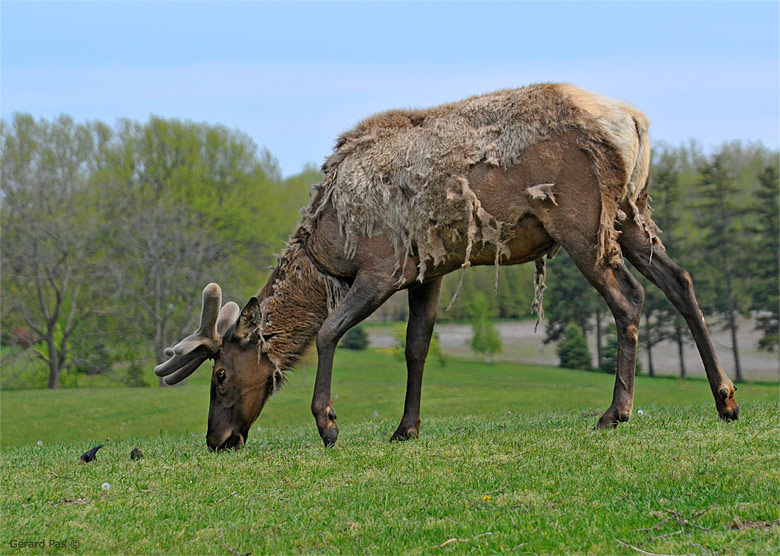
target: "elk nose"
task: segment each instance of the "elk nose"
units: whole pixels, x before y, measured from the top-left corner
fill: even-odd
[[[209,432],[207,434],[207,445],[211,451],[217,451],[224,448],[223,446],[234,432],[228,431],[220,434],[216,434]]]
[[[245,440],[242,435],[233,431],[231,431],[220,437],[216,437],[211,435],[207,435],[207,443],[211,451],[220,451],[230,449],[235,449],[237,450],[243,447]]]

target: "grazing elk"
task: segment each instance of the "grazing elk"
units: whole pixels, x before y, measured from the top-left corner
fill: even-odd
[[[188,377],[205,359],[214,359],[207,438],[210,449],[240,448],[269,396],[281,387],[285,373],[316,337],[318,363],[312,409],[321,438],[327,446],[336,443],[338,431],[331,395],[331,375],[336,344],[346,331],[370,315],[397,290],[408,289],[409,315],[406,345],[408,377],[404,413],[392,440],[403,440],[418,435],[422,374],[437,311],[442,277],[453,270],[473,265],[537,263],[535,310],[541,317],[545,254],[549,259],[561,245],[609,305],[616,322],[619,346],[613,401],[595,426],[612,427],[631,418],[638,328],[644,291],[623,262],[625,256],[637,270],[662,289],[687,322],[700,352],[720,416],[728,421],[738,418],[735,388],[718,363],[689,275],[666,255],[650,215],[647,190],[650,153],[647,117],[631,106],[568,85],[544,84],[496,92],[425,110],[396,110],[372,116],[341,136],[323,167],[324,176],[268,283],[241,309],[233,302],[221,307],[221,291],[215,283],[204,288],[200,329],[166,352],[171,358],[154,369],[170,385]]]

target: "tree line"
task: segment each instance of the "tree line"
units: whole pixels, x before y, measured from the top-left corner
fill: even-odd
[[[0,253],[2,268],[0,321],[3,350],[31,349],[47,368],[47,386],[55,389],[62,379],[82,373],[102,373],[129,384],[149,383],[151,366],[164,359],[163,350],[195,327],[203,284],[218,280],[229,297],[242,305],[261,286],[299,218],[299,211],[308,201],[310,186],[323,178],[317,169],[308,166],[300,174],[284,179],[274,158],[242,132],[215,125],[154,117],[145,122],[121,120],[112,126],[100,121],[78,123],[66,115],[50,121],[19,113],[0,123],[1,194]],[[668,252],[695,275],[697,292],[706,314],[717,315],[736,327],[736,315],[753,312],[762,331],[762,349],[775,350],[778,345],[778,261],[777,154],[758,145],[729,143],[708,157],[696,143],[674,147],[660,144],[654,152],[652,189],[656,217]],[[459,299],[444,313],[461,277],[459,271],[445,278],[439,320],[468,320],[476,303],[493,318],[514,319],[529,317],[534,295],[533,267],[525,266],[468,269]],[[562,252],[549,266],[545,341],[557,341],[571,322],[585,331],[600,327],[607,309]],[[687,333],[659,292],[647,287],[644,338],[649,349],[661,339],[676,338],[683,346]],[[397,320],[406,318],[406,301],[398,296],[380,310],[380,317]]]
[[[219,126],[153,117],[144,123],[122,120],[112,127],[102,122],[76,123],[66,115],[50,122],[19,113],[1,124],[2,192],[2,343],[30,344],[48,368],[48,387],[56,388],[64,371],[113,373],[120,380],[143,382],[151,366],[164,359],[163,350],[188,333],[199,308],[201,287],[209,281],[220,281],[239,303],[253,296],[296,223],[300,206],[307,201],[309,186],[320,178],[313,168],[286,180],[268,151],[260,151],[246,134]]]

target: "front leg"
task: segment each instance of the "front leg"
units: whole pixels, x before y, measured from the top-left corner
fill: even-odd
[[[336,414],[333,408],[331,393],[331,379],[334,354],[339,340],[350,328],[372,314],[395,290],[386,280],[377,280],[375,276],[369,274],[365,276],[358,275],[348,293],[324,322],[317,336],[318,361],[314,392],[311,408],[321,437],[326,446],[334,445],[338,436],[338,428],[336,424]]]
[[[435,322],[441,287],[442,277],[438,277],[408,290],[409,317],[407,326],[405,354],[408,374],[404,411],[400,424],[392,436],[390,441],[402,441],[419,435],[420,417],[420,403],[423,371]]]

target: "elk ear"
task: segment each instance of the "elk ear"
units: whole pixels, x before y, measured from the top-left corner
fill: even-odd
[[[259,301],[256,297],[252,297],[246,305],[241,311],[233,336],[236,339],[242,344],[248,344],[257,341],[260,333],[260,327],[262,314]]]

